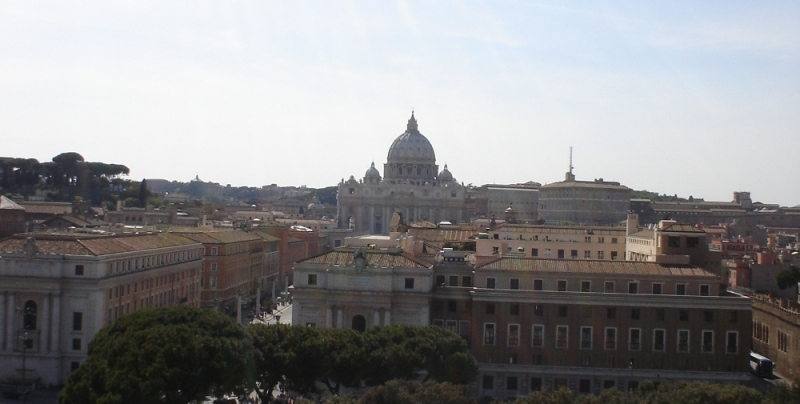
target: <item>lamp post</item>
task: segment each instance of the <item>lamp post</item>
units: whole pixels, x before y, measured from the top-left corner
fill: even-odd
[[[635,359],[631,358],[629,364],[630,373],[629,386],[629,391],[633,391],[633,374],[634,364],[634,360]]]

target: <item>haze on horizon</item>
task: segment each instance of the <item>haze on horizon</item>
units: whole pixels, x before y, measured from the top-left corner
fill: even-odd
[[[237,186],[286,185],[331,186],[352,175],[361,179],[373,160],[381,173],[390,144],[404,129],[413,108],[421,131],[433,145],[440,168],[447,164],[458,181],[475,184],[562,181],[569,165],[569,146],[574,146],[574,172],[580,181],[603,177],[635,189],[729,201],[734,191],[750,191],[754,201],[792,206],[800,204],[800,171],[796,166],[800,130],[800,2],[548,2],[321,2],[7,2],[0,6],[0,156],[36,158],[46,162],[61,152],[76,151],[89,160],[127,165],[132,179],[153,178],[186,181],[195,178]]]

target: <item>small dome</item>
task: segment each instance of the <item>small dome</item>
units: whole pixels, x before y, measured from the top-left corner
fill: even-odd
[[[453,180],[453,176],[451,172],[447,169],[447,164],[445,164],[444,169],[439,173],[438,178],[441,181],[449,180]]]
[[[379,178],[381,177],[379,172],[375,167],[374,161],[373,163],[372,161],[371,167],[366,171],[365,176],[367,178]]]

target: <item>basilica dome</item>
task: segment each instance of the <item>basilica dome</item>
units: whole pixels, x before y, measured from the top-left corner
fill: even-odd
[[[389,150],[386,163],[384,167],[384,176],[387,181],[406,181],[414,183],[434,182],[438,168],[435,163],[435,155],[433,147],[426,137],[419,132],[417,122],[413,112],[408,122],[406,131],[395,139]]]
[[[408,122],[407,130],[395,139],[389,150],[387,159],[388,163],[404,163],[406,162],[435,164],[435,155],[433,147],[426,137],[419,132],[416,120],[412,111],[412,115]]]
[[[441,181],[449,181],[453,180],[453,176],[451,172],[448,169],[447,164],[445,164],[443,171],[439,172],[438,179]]]

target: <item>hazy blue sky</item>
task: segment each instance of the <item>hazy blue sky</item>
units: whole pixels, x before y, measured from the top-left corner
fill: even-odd
[[[391,142],[403,132],[413,107],[422,133],[432,142],[440,167],[447,163],[458,181],[475,184],[535,181],[548,183],[562,180],[568,168],[569,146],[574,146],[574,173],[583,181],[601,177],[633,188],[717,200],[731,200],[733,191],[751,191],[754,201],[800,205],[800,2],[713,1],[669,2],[394,1],[124,2],[3,2],[0,12],[0,156],[33,157],[46,162],[62,151],[78,151],[88,160],[128,165],[132,178],[201,179],[226,184],[259,186],[265,184],[327,186],[353,175],[361,179],[373,160],[381,171]]]

